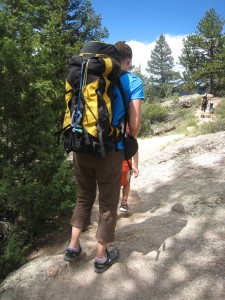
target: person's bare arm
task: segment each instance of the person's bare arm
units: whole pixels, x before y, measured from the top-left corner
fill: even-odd
[[[139,131],[140,133],[141,125],[141,104],[142,100],[140,99],[136,99],[131,101],[130,100],[129,107],[129,131],[132,136],[136,138],[137,138]]]
[[[138,164],[139,159],[138,150],[135,155],[133,157],[133,171],[134,177],[138,177],[139,173]]]

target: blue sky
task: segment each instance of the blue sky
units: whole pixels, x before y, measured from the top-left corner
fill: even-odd
[[[207,10],[214,8],[219,15],[225,19],[225,0],[158,0],[153,1],[149,0],[113,0],[109,1],[105,0],[90,0],[92,4],[96,14],[100,14],[102,18],[102,26],[107,26],[109,33],[109,38],[105,42],[114,43],[120,40],[125,40],[132,47],[134,55],[133,64],[140,65],[144,68],[151,51],[154,47],[156,39],[162,34],[164,34],[174,57],[176,63],[181,52],[182,41],[185,36],[196,32],[198,23],[204,16]]]

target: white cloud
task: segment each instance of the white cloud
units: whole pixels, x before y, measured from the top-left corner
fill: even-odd
[[[144,74],[146,73],[145,69],[147,66],[147,62],[150,58],[151,52],[154,48],[156,44],[156,40],[150,43],[145,43],[137,41],[132,40],[128,42],[127,42],[132,49],[133,53],[133,58],[132,63],[138,68],[141,64],[141,69]],[[173,68],[177,71],[182,70],[182,65],[181,67],[178,63],[178,59],[182,52],[183,44],[183,40],[186,36],[173,36],[168,34],[164,34],[165,38],[172,52],[172,54],[174,58],[175,68]]]

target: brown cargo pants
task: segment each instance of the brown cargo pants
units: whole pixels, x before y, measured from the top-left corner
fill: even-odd
[[[120,194],[120,185],[121,175],[123,156],[123,152],[120,151],[116,152],[112,151],[103,158],[99,155],[90,156],[80,153],[74,153],[73,157],[74,169],[78,189],[77,200],[71,220],[70,225],[80,228],[83,228],[91,216],[91,212],[93,204],[96,198],[96,189],[98,186],[99,196],[99,220],[96,235],[96,239],[101,242],[109,243],[115,240],[115,231],[117,216],[117,210]]]

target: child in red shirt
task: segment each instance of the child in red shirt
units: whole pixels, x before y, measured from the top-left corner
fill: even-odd
[[[122,170],[121,182],[122,190],[122,199],[120,207],[120,211],[123,212],[129,212],[129,208],[127,203],[130,190],[130,186],[131,176],[134,174],[135,179],[139,175],[138,164],[138,152],[137,152],[132,159],[123,161]],[[133,164],[132,162],[133,160]]]

